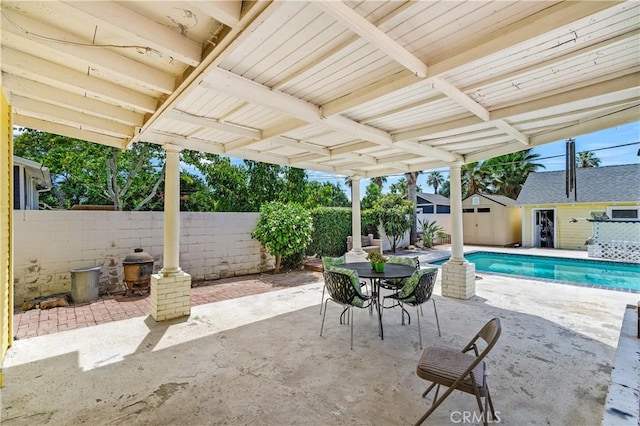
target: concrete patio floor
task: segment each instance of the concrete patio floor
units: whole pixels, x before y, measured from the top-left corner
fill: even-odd
[[[384,316],[385,340],[378,339],[376,318],[361,310],[355,311],[354,350],[349,350],[349,327],[338,324],[339,306],[330,303],[323,337],[319,337],[321,280],[301,286],[193,307],[189,319],[158,323],[144,316],[15,341],[3,365],[5,386],[1,391],[1,413],[2,425],[53,424],[169,425],[252,424],[278,425],[301,424],[319,425],[336,424],[393,425],[413,424],[426,410],[429,402],[420,396],[427,384],[414,374],[421,351],[418,346],[417,325],[401,326],[399,312],[387,311]],[[600,425],[622,318],[627,304],[637,304],[637,294],[479,274],[476,297],[466,301],[440,297],[439,278],[435,293],[443,336],[438,338],[431,305],[424,305],[423,334],[424,344],[461,348],[486,321],[496,316],[502,320],[503,334],[488,360],[491,375],[488,381],[502,425]],[[455,393],[425,422],[430,425],[459,424],[461,412],[476,410],[475,399],[470,395]]]

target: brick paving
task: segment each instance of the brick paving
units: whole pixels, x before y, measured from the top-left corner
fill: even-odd
[[[120,295],[110,295],[102,296],[98,301],[87,304],[58,307],[50,309],[35,309],[23,312],[16,310],[13,317],[13,327],[15,339],[23,339],[73,329],[98,325],[104,323],[142,316],[149,315],[151,311],[148,293],[141,295],[137,294],[124,296]],[[297,271],[276,276],[268,274],[238,277],[199,283],[195,283],[191,290],[191,306],[206,304],[257,294],[310,283],[321,280],[321,274],[305,271]]]

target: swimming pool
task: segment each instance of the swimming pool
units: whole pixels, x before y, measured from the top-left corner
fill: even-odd
[[[550,280],[581,285],[640,293],[640,264],[594,260],[565,258],[490,252],[482,252],[465,253],[465,258],[470,262],[475,263],[476,271],[514,276],[531,277],[537,279]],[[448,258],[429,263],[440,265],[446,262]]]

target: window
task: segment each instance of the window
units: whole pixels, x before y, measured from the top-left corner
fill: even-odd
[[[617,220],[622,221],[626,220],[635,221],[639,220],[640,216],[640,208],[636,207],[628,206],[630,207],[607,207],[607,216],[613,221]]]
[[[450,206],[442,205],[437,205],[436,208],[436,213],[439,214],[449,214],[450,212]]]
[[[434,206],[432,205],[424,205],[426,206],[422,206],[422,213],[429,214],[434,212]]]
[[[472,199],[472,205],[479,205],[480,203],[479,197],[475,196]]]
[[[464,208],[463,211],[463,213],[474,213],[475,209],[473,208]]]
[[[490,213],[491,211],[491,209],[489,208],[478,208],[478,213]]]

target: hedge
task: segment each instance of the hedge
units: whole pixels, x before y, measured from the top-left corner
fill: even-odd
[[[340,256],[346,252],[346,242],[347,236],[351,235],[351,209],[340,207],[319,207],[311,210],[311,215],[313,223],[314,229],[312,236],[312,241],[306,250],[307,255],[328,256]]]

